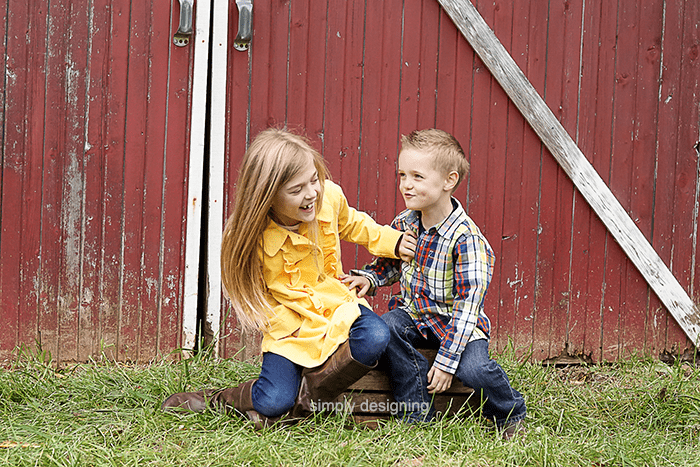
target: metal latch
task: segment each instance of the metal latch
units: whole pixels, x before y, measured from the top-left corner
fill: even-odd
[[[252,18],[253,0],[237,0],[236,2],[239,12],[238,33],[234,41],[234,48],[239,51],[246,51],[249,47],[252,37]]]
[[[180,18],[179,27],[173,38],[173,42],[176,46],[183,47],[187,45],[193,32],[192,20],[193,18],[193,0],[179,0],[180,6]]]

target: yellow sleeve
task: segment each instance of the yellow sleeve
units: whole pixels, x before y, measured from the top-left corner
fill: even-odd
[[[376,223],[368,214],[359,211],[349,206],[346,198],[340,188],[336,185],[338,192],[337,206],[338,208],[338,230],[340,239],[364,246],[372,255],[381,257],[398,258],[395,254],[396,247],[403,233],[388,226],[382,226]]]

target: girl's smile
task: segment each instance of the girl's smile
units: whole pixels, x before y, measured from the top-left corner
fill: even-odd
[[[314,220],[316,216],[316,203],[320,196],[321,190],[321,186],[316,168],[311,157],[309,157],[299,173],[282,186],[276,195],[272,207],[272,213],[275,221],[284,226],[293,226],[303,222],[310,222]]]

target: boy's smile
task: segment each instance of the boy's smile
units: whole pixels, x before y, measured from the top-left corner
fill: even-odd
[[[424,227],[428,228],[440,222],[448,216],[452,210],[451,195],[454,183],[449,174],[444,174],[433,166],[433,155],[410,148],[400,151],[398,161],[399,187],[407,208],[412,210],[421,211]]]
[[[273,202],[272,211],[276,222],[284,226],[292,226],[304,222],[310,222],[314,220],[316,216],[316,202],[320,195],[321,185],[318,177],[318,173],[312,158],[309,157],[307,162],[301,170],[278,191]]]

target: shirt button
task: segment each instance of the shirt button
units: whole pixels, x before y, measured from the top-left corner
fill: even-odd
[[[329,309],[326,309],[325,311],[324,309],[323,316],[327,318],[328,317],[330,316],[331,312]]]

